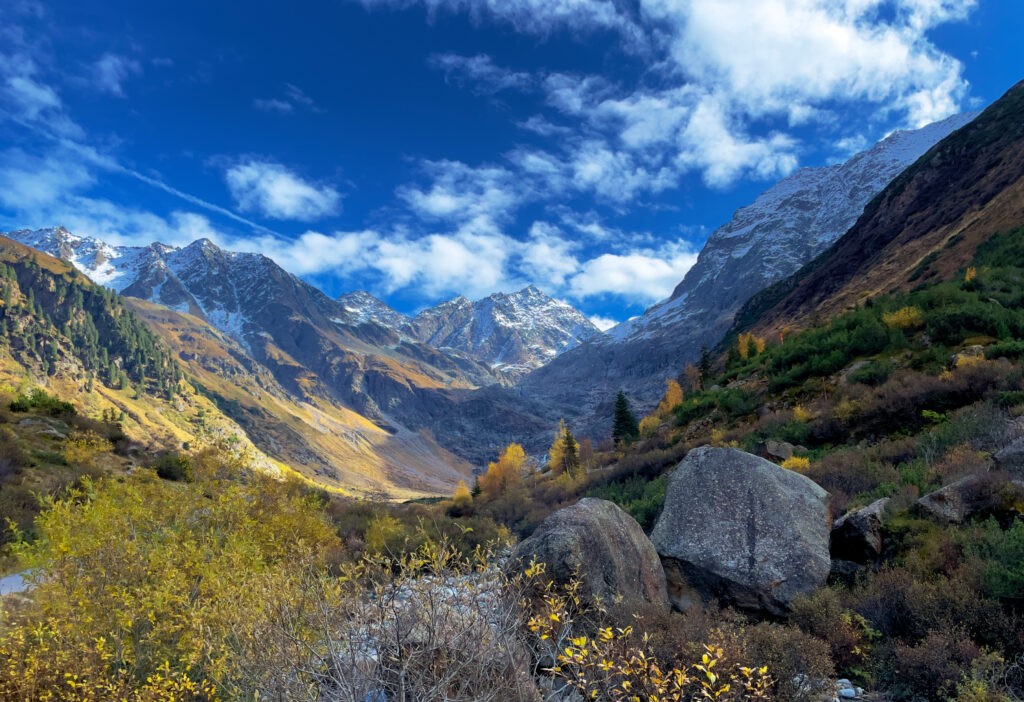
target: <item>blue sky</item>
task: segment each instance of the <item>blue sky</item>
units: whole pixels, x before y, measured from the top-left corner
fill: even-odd
[[[1024,75],[1019,35],[1024,23],[1024,3],[1004,0],[309,0],[297,2],[73,3],[7,0],[0,5],[0,228],[57,226],[121,243],[185,243],[203,235],[230,249],[262,251],[333,296],[362,287],[407,313],[458,294],[476,297],[533,283],[606,324],[635,314],[672,292],[712,230],[772,183],[798,167],[828,164],[870,145],[892,129],[917,126],[991,102]]]

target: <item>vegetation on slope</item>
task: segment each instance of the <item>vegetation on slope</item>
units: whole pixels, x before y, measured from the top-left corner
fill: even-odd
[[[588,494],[617,502],[649,530],[662,504],[667,474],[692,446],[731,445],[762,455],[773,442],[789,442],[795,454],[781,465],[807,475],[830,492],[836,515],[889,496],[882,562],[847,576],[836,575],[826,588],[798,602],[790,621],[770,634],[777,645],[783,635],[804,636],[826,649],[827,666],[869,688],[883,689],[895,700],[1014,700],[1024,694],[1024,519],[1024,488],[993,468],[991,455],[1024,432],[1024,226],[991,238],[978,247],[972,261],[948,281],[922,273],[913,290],[868,298],[863,305],[799,333],[785,331],[780,339],[760,339],[749,333],[732,338],[718,363],[689,369],[670,385],[662,404],[640,423],[641,439],[603,445],[585,459],[586,472],[577,478],[541,465],[526,469],[524,479],[497,496],[482,491],[458,513],[490,516],[520,533],[530,533],[545,515]],[[915,505],[917,498],[967,476],[979,476],[979,509],[964,525],[946,525],[922,515]],[[729,621],[734,614],[709,610],[671,616],[672,625],[686,630],[707,621]]]

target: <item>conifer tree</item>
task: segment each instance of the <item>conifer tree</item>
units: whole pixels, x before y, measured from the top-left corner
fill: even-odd
[[[613,438],[617,443],[620,442],[628,443],[636,439],[639,435],[639,427],[635,416],[631,410],[628,400],[623,392],[619,391],[616,400],[614,415],[613,432]]]
[[[579,454],[578,445],[571,431],[567,427],[564,438],[563,467],[563,471],[575,479],[578,479],[582,474],[582,468]]]
[[[711,355],[705,343],[701,348],[701,353],[698,365],[701,389],[705,389],[711,375]]]

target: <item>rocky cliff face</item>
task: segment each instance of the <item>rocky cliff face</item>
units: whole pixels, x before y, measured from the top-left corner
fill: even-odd
[[[341,296],[339,300],[347,310],[361,320],[372,321],[436,348],[455,351],[484,363],[509,380],[514,380],[545,364],[555,357],[602,333],[583,314],[568,304],[553,298],[532,285],[514,293],[496,293],[475,302],[461,296],[422,311],[414,317],[404,316],[368,293],[359,291]]]
[[[899,131],[840,165],[801,169],[764,192],[754,203],[738,210],[731,221],[714,231],[699,256],[698,261],[669,298],[646,311],[642,316],[622,324],[528,376],[521,384],[523,394],[558,405],[569,416],[598,413],[602,418],[610,417],[610,399],[619,388],[626,388],[641,405],[653,402],[664,388],[664,378],[677,376],[686,362],[696,360],[703,344],[713,348],[721,339],[741,305],[755,293],[795,272],[833,243],[854,224],[868,202],[934,144],[975,117],[975,112],[956,116],[916,131]],[[597,434],[605,429],[598,421],[589,426]]]

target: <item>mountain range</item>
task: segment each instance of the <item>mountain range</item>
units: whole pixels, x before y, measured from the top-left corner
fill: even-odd
[[[566,303],[551,297],[531,285],[512,294],[496,293],[475,302],[461,296],[421,311],[413,317],[403,315],[367,292],[358,291],[338,297],[346,310],[363,320],[374,322],[439,349],[464,354],[486,363],[506,379],[512,381],[545,364],[558,355],[602,334],[600,330],[582,313]]]
[[[559,417],[567,418],[582,436],[605,437],[616,391],[624,388],[641,410],[656,401],[667,377],[674,377],[706,347],[714,347],[735,322],[742,304],[762,289],[774,290],[771,305],[782,304],[778,285],[839,240],[895,177],[915,163],[934,158],[932,147],[976,117],[966,113],[916,131],[897,132],[844,163],[821,168],[805,168],[780,181],[712,234],[695,264],[670,298],[603,334],[581,312],[531,286],[514,293],[498,293],[474,302],[460,296],[412,315],[402,314],[367,292],[357,291],[332,299],[260,254],[224,251],[205,238],[179,248],[156,243],[143,247],[117,246],[59,228],[9,232],[10,239],[68,262],[94,282],[117,291],[165,342],[198,388],[267,455],[328,486],[409,496],[443,493],[514,440],[536,455],[542,452]]]

